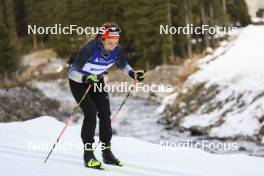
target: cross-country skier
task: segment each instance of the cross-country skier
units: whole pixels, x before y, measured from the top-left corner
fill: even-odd
[[[132,78],[139,81],[143,81],[144,77],[144,72],[140,70],[138,71],[134,71],[127,62],[124,57],[123,51],[120,45],[118,44],[121,30],[116,23],[105,23],[103,26],[105,29],[103,34],[99,34],[95,39],[85,44],[72,61],[68,74],[70,87],[72,93],[76,101],[79,102],[84,94],[89,85],[100,84],[104,85],[104,72],[114,64]],[[92,87],[80,106],[84,114],[84,118],[81,132],[81,136],[84,146],[84,153],[83,158],[86,167],[100,169],[102,164],[96,158],[93,152],[93,147],[96,124],[96,117],[98,114],[99,122],[99,138],[103,145],[102,152],[103,162],[107,164],[121,165],[119,160],[114,156],[111,150],[111,144],[112,132],[110,115],[111,115],[108,93],[104,91],[103,92],[95,91]]]

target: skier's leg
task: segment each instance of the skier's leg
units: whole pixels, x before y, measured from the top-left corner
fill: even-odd
[[[84,145],[84,155],[83,155],[85,166],[88,167],[100,169],[101,167],[101,163],[95,158],[92,145],[94,142],[94,136],[96,124],[96,118],[97,110],[96,106],[90,96],[94,92],[89,92],[89,93],[85,98],[81,104],[80,106],[84,114],[84,118],[81,133],[82,140]],[[84,84],[78,83],[71,80],[70,81],[70,87],[73,95],[76,101],[79,102],[87,88],[88,87]]]
[[[96,94],[92,96],[92,98],[94,101],[96,105],[98,110],[99,126],[99,130],[100,140],[102,143],[102,155],[104,163],[116,165],[121,165],[120,161],[114,156],[111,150],[111,141],[112,135],[111,118],[111,114],[109,98],[108,93],[103,91],[104,92],[96,92]],[[105,84],[103,83],[102,83],[103,85]]]
[[[96,124],[96,119],[97,109],[95,104],[91,98],[90,95],[91,97],[92,92],[90,91],[87,95],[83,101],[80,105],[80,107],[82,110],[84,114],[84,118],[81,132],[81,136],[84,144],[89,143],[93,143],[94,141],[94,136]],[[76,101],[79,102],[81,99],[84,93],[87,88],[87,85],[70,80],[70,88],[73,95]]]
[[[98,110],[99,126],[99,137],[101,142],[104,143],[110,143],[112,136],[111,118],[111,114],[109,98],[108,93],[104,91],[100,92],[97,90],[91,97],[95,103]],[[102,81],[102,83],[104,87],[104,83]]]

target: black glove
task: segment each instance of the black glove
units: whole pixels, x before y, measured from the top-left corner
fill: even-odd
[[[91,85],[95,84],[99,82],[99,80],[97,76],[98,75],[94,75],[93,74],[89,75],[84,75],[82,78],[83,83],[85,83]]]
[[[130,71],[129,72],[129,76],[134,79],[138,81],[143,81],[144,79],[145,74],[143,70],[134,71],[132,70]]]

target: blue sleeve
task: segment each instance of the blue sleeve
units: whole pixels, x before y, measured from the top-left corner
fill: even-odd
[[[80,83],[84,82],[82,80],[83,74],[81,72],[82,69],[85,64],[92,55],[93,51],[93,42],[94,40],[91,41],[85,44],[75,57],[74,60],[74,61],[71,65],[70,69],[68,73],[68,76],[70,79]]]
[[[129,75],[129,73],[132,69],[133,70],[129,64],[127,62],[124,56],[124,53],[122,48],[119,44],[117,47],[117,56],[118,58],[116,62],[116,66],[120,69],[122,70]]]
[[[93,40],[85,44],[82,48],[78,53],[75,58],[73,64],[71,65],[71,69],[77,71],[81,72],[82,69],[85,64],[92,55],[93,51]]]

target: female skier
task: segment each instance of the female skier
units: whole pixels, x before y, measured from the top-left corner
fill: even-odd
[[[98,35],[95,39],[85,44],[75,57],[72,62],[68,73],[70,89],[76,101],[79,102],[84,94],[89,85],[94,86],[101,83],[104,87],[104,72],[114,64],[121,69],[130,77],[138,81],[144,81],[144,72],[140,70],[138,71],[134,71],[127,62],[124,57],[123,51],[120,45],[118,44],[121,30],[116,23],[105,23],[103,26],[105,29],[103,33]],[[112,136],[110,103],[109,102],[108,93],[104,91],[100,92],[95,90],[91,87],[87,95],[80,105],[81,108],[84,114],[84,118],[81,131],[81,136],[84,146],[84,153],[83,157],[85,166],[90,168],[101,169],[103,165],[96,158],[93,152],[93,147],[96,124],[96,117],[98,114],[99,122],[99,139],[102,143],[102,154],[103,162],[107,164],[117,165],[121,165],[120,161],[114,156],[111,150],[111,140]]]

